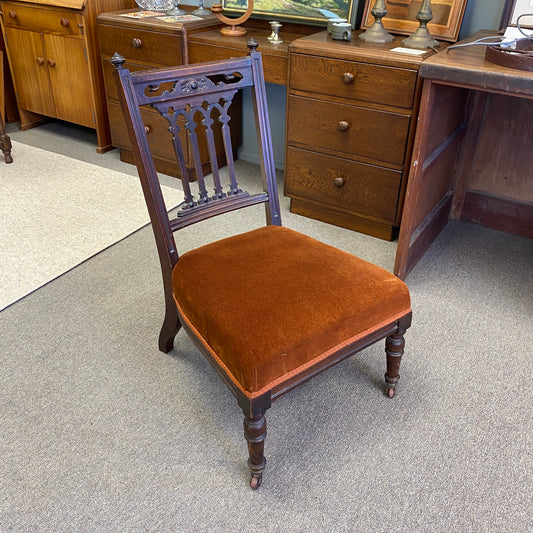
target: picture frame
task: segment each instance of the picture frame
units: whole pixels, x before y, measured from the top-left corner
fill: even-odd
[[[427,25],[430,34],[437,39],[453,42],[457,41],[466,5],[467,0],[431,0],[433,19]],[[385,0],[388,15],[382,19],[383,26],[391,33],[410,35],[418,29],[419,23],[416,17],[423,0]],[[374,18],[371,13],[375,0],[366,0],[361,24],[361,28],[368,28],[373,24]]]
[[[531,17],[523,17],[520,21],[520,26],[523,28],[533,29],[533,7],[531,7],[529,0],[506,0],[504,6],[501,19],[499,31],[504,32],[509,26],[516,27],[517,25],[517,20],[519,16],[531,13]]]
[[[359,0],[313,0],[309,1],[297,0],[280,1],[276,0],[254,0],[254,5],[252,17],[257,18],[313,25],[320,25],[327,26],[328,18],[335,17],[344,18],[354,26]],[[239,15],[245,12],[247,8],[247,0],[222,0],[224,14]]]

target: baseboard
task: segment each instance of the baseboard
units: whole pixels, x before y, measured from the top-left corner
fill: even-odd
[[[260,164],[260,162],[258,154],[244,151],[241,148],[238,152],[238,158],[245,161],[257,164]],[[276,169],[280,170],[284,170],[284,161],[274,160],[274,164]]]
[[[512,199],[493,196],[485,193],[468,191],[465,198],[461,219],[466,221],[475,223],[498,230],[522,236],[529,238],[533,238],[533,204]]]

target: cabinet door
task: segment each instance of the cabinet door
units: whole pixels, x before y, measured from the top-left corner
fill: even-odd
[[[17,96],[19,107],[25,110],[48,116],[54,116],[55,112],[51,95],[50,81],[48,76],[46,58],[41,34],[37,32],[6,27],[5,31],[6,43],[9,52],[12,74]]]
[[[58,35],[44,34],[44,39],[48,68],[57,118],[89,127],[95,128],[95,120],[92,87],[86,50],[85,43],[82,39],[71,38]]]

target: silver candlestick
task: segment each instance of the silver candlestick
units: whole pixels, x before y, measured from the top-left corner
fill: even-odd
[[[212,13],[211,11],[205,8],[204,7],[204,0],[199,0],[199,7],[191,12],[195,15],[204,16],[211,15]]]
[[[269,23],[271,24],[272,31],[271,35],[266,38],[273,44],[280,44],[284,41],[280,38],[279,33],[282,26],[281,22],[273,21]]]
[[[439,46],[439,42],[432,37],[427,27],[427,23],[432,20],[433,16],[431,8],[431,0],[424,0],[416,17],[420,24],[417,30],[409,37],[403,40],[403,45],[410,48],[420,49],[435,48]]]

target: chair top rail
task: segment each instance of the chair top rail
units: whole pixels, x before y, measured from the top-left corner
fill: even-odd
[[[250,206],[267,202],[269,198],[267,193],[259,193],[251,195],[245,192],[242,192],[237,196],[220,200],[215,204],[211,203],[204,206],[196,206],[195,211],[179,211],[177,217],[170,220],[170,230],[174,232],[205,219],[213,217],[232,211]]]
[[[229,91],[236,91],[253,85],[253,78],[250,57],[226,61],[223,69],[219,68],[214,75],[212,68],[213,62],[202,63],[184,67],[164,69],[155,74],[150,70],[131,72],[131,81],[135,89],[138,105],[145,105],[167,100],[171,98],[190,98],[196,95],[200,97],[202,93],[208,92],[214,95],[218,93],[222,96]]]

